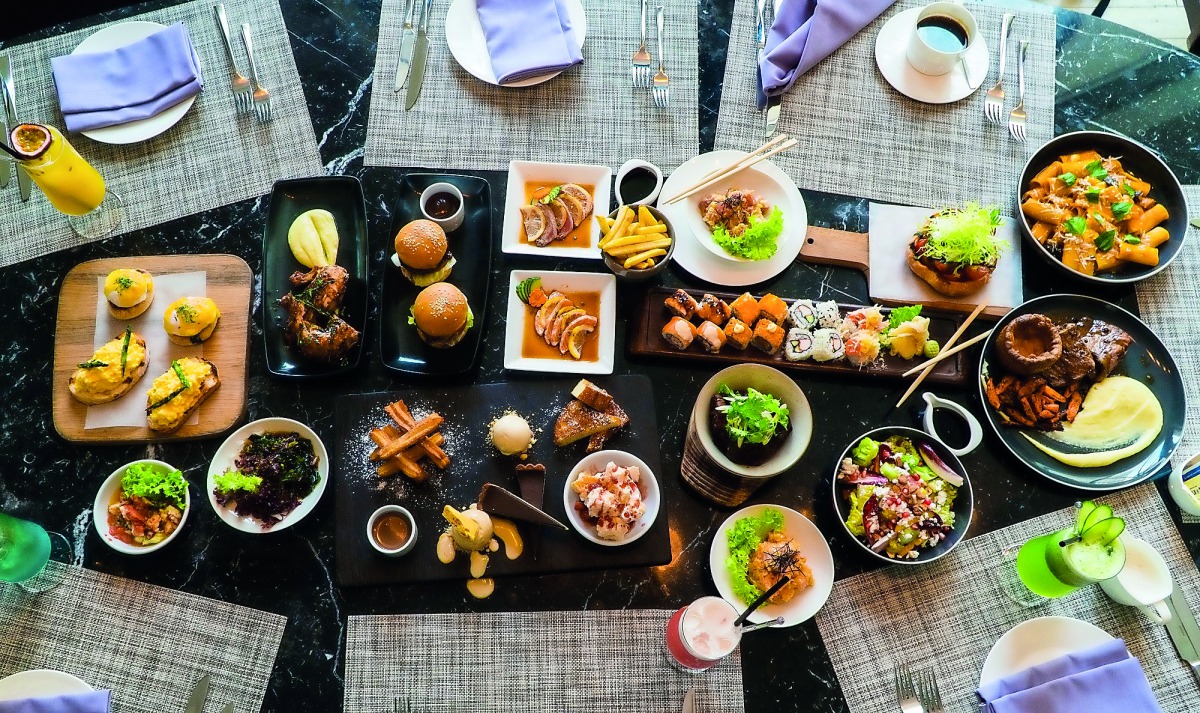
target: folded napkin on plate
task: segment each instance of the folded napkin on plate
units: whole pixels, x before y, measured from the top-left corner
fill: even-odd
[[[1066,655],[983,685],[977,691],[987,713],[1137,713],[1162,713],[1139,662],[1129,654],[1123,641],[1117,639],[1084,651]]]
[[[769,33],[760,65],[762,88],[766,95],[778,95],[788,90],[797,78],[839,48],[893,4],[897,0],[782,0]]]
[[[109,707],[110,691],[105,690],[23,699],[0,701],[0,713],[108,713]]]
[[[200,92],[202,87],[200,66],[186,25],[179,23],[125,46],[105,52],[78,54],[52,58],[51,64],[61,109],[68,131],[85,131],[151,117]]]
[[[477,0],[477,11],[486,39],[487,48],[498,82],[502,84],[518,81],[531,77],[564,70],[583,61],[580,45],[576,41],[570,17],[564,0]]]

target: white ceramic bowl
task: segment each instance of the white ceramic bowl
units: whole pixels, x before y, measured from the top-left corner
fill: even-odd
[[[170,535],[160,542],[152,545],[142,546],[128,544],[111,535],[108,528],[108,507],[120,485],[122,477],[128,468],[138,464],[146,464],[169,470],[178,470],[174,467],[162,461],[151,459],[141,459],[126,464],[114,471],[103,483],[98,491],[94,502],[93,517],[94,526],[101,540],[112,549],[123,554],[142,555],[156,551],[171,542],[183,530],[191,511],[190,489],[185,494],[185,505],[179,525]]]
[[[366,535],[369,542],[374,549],[384,555],[392,557],[402,556],[412,550],[417,540],[418,534],[417,525],[410,511],[403,507],[396,505],[385,505],[374,511],[367,521],[366,530]],[[373,529],[377,520],[384,515],[392,513],[398,514],[407,521],[410,529],[410,536],[402,547],[395,549],[387,549],[377,542],[373,534]]]
[[[643,461],[630,453],[618,450],[604,450],[590,454],[577,463],[567,475],[564,490],[564,506],[569,523],[578,533],[591,542],[604,546],[615,547],[630,544],[644,535],[654,523],[660,507],[660,491],[655,475]],[[601,539],[596,535],[595,527],[583,519],[574,506],[580,501],[571,486],[581,472],[586,471],[593,473],[602,472],[610,461],[619,466],[637,466],[640,472],[639,485],[645,507],[645,512],[634,525],[625,539],[618,541]]]
[[[777,245],[781,245],[785,240],[789,224],[789,217],[797,214],[796,208],[790,200],[787,189],[773,177],[755,168],[748,168],[709,187],[685,199],[688,225],[696,239],[708,250],[715,255],[727,261],[743,263],[756,262],[743,257],[732,255],[713,240],[713,229],[706,224],[699,209],[700,201],[712,194],[725,194],[728,190],[736,188],[750,189],[772,207],[778,206],[783,213],[784,231],[776,238]]]
[[[316,505],[325,490],[329,475],[329,457],[323,442],[308,426],[295,420],[277,417],[269,417],[246,424],[230,435],[217,451],[210,464],[206,481],[207,496],[211,506],[221,520],[235,529],[252,534],[262,534],[286,529],[303,519]],[[311,493],[302,500],[300,504],[282,520],[270,528],[264,528],[261,522],[253,518],[240,516],[234,510],[224,507],[217,502],[213,493],[215,487],[214,476],[235,468],[235,461],[248,437],[254,433],[295,431],[311,441],[318,459],[318,482]]]

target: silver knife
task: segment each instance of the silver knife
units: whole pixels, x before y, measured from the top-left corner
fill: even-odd
[[[223,708],[222,713],[235,713],[234,704],[230,703]]]
[[[412,61],[416,38],[416,31],[414,27],[414,14],[417,0],[408,0],[406,8],[406,14],[403,26],[401,45],[394,84],[394,91],[399,92],[407,79]]]
[[[10,172],[12,168],[8,157],[0,157],[0,188],[6,188],[10,180]],[[7,55],[0,55],[0,76],[7,76],[9,72],[9,59]],[[6,112],[0,112],[0,126],[4,126],[4,136],[2,140],[7,144],[9,139],[8,138],[9,128],[7,124]]]
[[[685,694],[682,706],[682,713],[695,713],[695,688],[693,687],[688,690]]]
[[[407,91],[405,109],[410,110],[414,106],[420,94],[429,46],[428,35],[428,26],[431,7],[431,0],[425,0],[422,10],[412,63],[412,74]]]
[[[1183,595],[1178,583],[1175,583],[1173,592],[1168,602],[1168,607],[1172,615],[1166,626],[1167,631],[1179,655],[1191,668],[1199,684],[1200,682],[1200,628]]]
[[[770,138],[775,131],[781,111],[782,94],[766,97],[766,107],[764,127],[764,138]],[[773,24],[775,16],[775,4],[773,0],[767,0],[764,10],[763,53],[765,49],[766,34]]]
[[[6,124],[11,128],[15,128],[18,124],[16,109],[15,91],[11,67],[6,55],[6,61],[0,72],[0,81],[3,85],[4,103],[6,118]],[[22,170],[18,168],[16,172],[20,194],[22,201],[28,201],[31,196],[32,183],[30,177]]]
[[[211,682],[211,676],[206,674],[196,683],[190,694],[185,708],[183,713],[202,713]]]

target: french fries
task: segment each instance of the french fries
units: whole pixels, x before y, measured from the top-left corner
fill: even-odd
[[[669,251],[672,241],[665,223],[660,220],[645,206],[639,206],[635,209],[629,206],[621,206],[613,218],[597,215],[596,218],[603,234],[598,246],[613,259],[622,263],[626,269],[646,269],[654,266]]]

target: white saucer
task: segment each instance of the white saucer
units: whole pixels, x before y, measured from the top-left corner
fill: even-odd
[[[524,87],[539,84],[558,76],[561,72],[554,72],[500,85],[493,70],[487,49],[485,35],[478,16],[476,0],[452,0],[446,15],[445,32],[447,45],[453,57],[468,73],[489,84],[507,87]],[[586,36],[586,16],[581,0],[565,0],[576,40],[581,46]]]
[[[151,117],[122,124],[80,132],[86,136],[100,143],[113,144],[130,144],[153,138],[174,126],[188,111],[195,101],[194,95]],[[165,25],[149,21],[131,21],[107,27],[94,33],[79,44],[70,54],[96,53],[113,50],[130,44],[164,29]]]
[[[1103,630],[1085,621],[1063,616],[1048,616],[1028,620],[1017,625],[1000,637],[990,650],[984,662],[980,676],[980,685],[999,679],[1067,654],[1085,650],[1102,644],[1115,638]]]
[[[989,70],[989,51],[983,37],[979,36],[963,58],[975,87],[970,86],[963,74],[961,63],[946,75],[931,76],[920,73],[909,64],[906,55],[908,44],[915,28],[916,18],[922,8],[912,8],[896,15],[885,24],[877,36],[875,47],[876,63],[885,80],[898,91],[911,98],[925,103],[940,104],[955,102],[972,94],[984,84]]]
[[[759,162],[751,169],[765,174],[783,188],[785,200],[778,202],[791,207],[784,215],[784,233],[780,236],[776,255],[765,261],[734,261],[717,255],[702,244],[701,240],[711,240],[711,234],[695,235],[690,226],[692,221],[688,211],[696,210],[696,196],[665,206],[660,198],[674,196],[714,169],[732,164],[746,152],[721,150],[694,157],[676,169],[664,183],[657,206],[671,222],[676,234],[676,244],[673,260],[689,273],[701,279],[721,286],[740,287],[759,283],[770,279],[787,269],[801,251],[807,231],[807,215],[804,200],[798,188],[789,176],[768,160]],[[736,176],[718,185],[737,183]]]
[[[67,673],[48,669],[36,669],[13,674],[0,680],[0,700],[17,700],[26,698],[45,697],[76,693],[83,693],[93,691],[93,687],[77,677]]]

